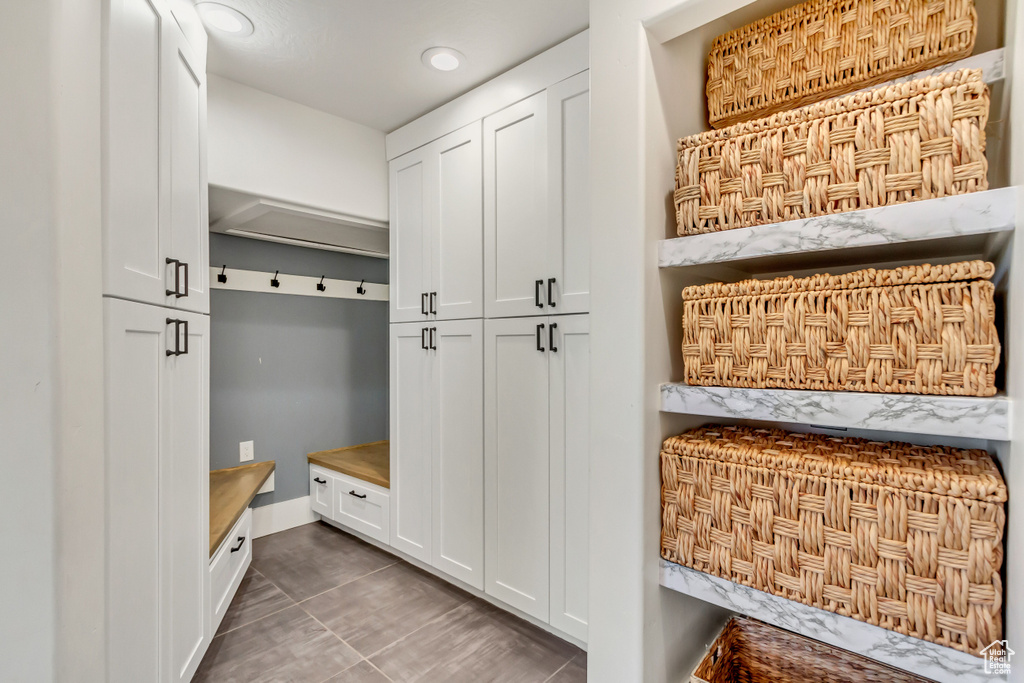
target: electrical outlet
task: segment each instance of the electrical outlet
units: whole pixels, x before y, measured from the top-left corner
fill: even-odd
[[[254,460],[254,441],[246,441],[239,444],[240,462],[246,462]]]

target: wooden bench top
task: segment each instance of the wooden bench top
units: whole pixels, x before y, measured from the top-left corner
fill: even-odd
[[[308,462],[385,488],[390,488],[390,455],[389,440],[307,454]]]
[[[244,465],[210,472],[210,490],[209,494],[210,510],[210,557],[214,554],[275,468],[275,460]]]

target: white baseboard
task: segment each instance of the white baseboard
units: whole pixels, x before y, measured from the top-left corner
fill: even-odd
[[[252,508],[252,537],[255,539],[319,520],[320,516],[311,510],[310,496],[302,497],[258,507]]]

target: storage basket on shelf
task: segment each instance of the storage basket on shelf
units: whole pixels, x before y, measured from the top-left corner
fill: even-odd
[[[901,671],[850,652],[750,619],[733,617],[727,623],[691,676],[690,683],[819,683],[824,680],[833,683],[929,683],[926,679]]]
[[[995,320],[993,264],[979,260],[943,265],[907,266],[890,270],[867,269],[837,276],[822,274],[799,279],[793,277],[691,286],[683,289],[683,342],[684,380],[691,385],[981,396],[995,395],[995,373],[1001,352]]]
[[[878,2],[874,0],[810,0],[715,38],[708,59],[707,99],[710,125],[719,128],[846,93],[928,69],[972,54],[978,20],[973,0],[905,0],[901,2]]]
[[[662,482],[662,556],[669,561],[766,592],[976,655],[1001,635],[1003,537],[1007,488],[994,462],[986,451],[877,442],[745,427],[705,426],[665,440],[661,454]]]
[[[980,70],[962,70],[898,84],[894,84],[745,123],[679,139],[674,198],[678,235],[691,235],[979,191],[988,189],[985,132],[991,99]]]

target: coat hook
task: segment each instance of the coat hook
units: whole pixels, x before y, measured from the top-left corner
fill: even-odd
[[[226,265],[222,265],[222,271],[217,277],[219,283],[227,283],[227,277],[225,273],[226,269]]]
[[[325,280],[325,276],[322,276],[321,281],[316,286],[318,291],[324,292],[326,290],[326,286],[323,283],[324,278]]]
[[[363,285],[365,281],[366,280],[361,280],[360,284],[358,285],[356,290],[358,294],[363,295],[365,295],[366,291]]]
[[[272,287],[277,288],[279,287],[280,283],[277,277],[280,271],[276,270],[274,276],[271,280],[270,283]]]

